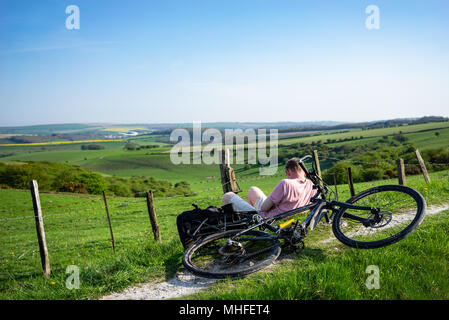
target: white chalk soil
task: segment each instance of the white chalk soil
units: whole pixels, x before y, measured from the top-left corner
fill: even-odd
[[[175,298],[191,294],[208,287],[213,283],[217,281],[216,279],[209,279],[195,276],[187,271],[175,274],[175,277],[167,281],[160,283],[148,283],[138,286],[131,287],[120,293],[115,293],[104,297],[100,300],[159,300]]]
[[[130,287],[123,292],[119,293],[115,293],[102,297],[101,300],[159,300],[176,298],[191,294],[207,288],[213,283],[217,281],[216,279],[211,279],[195,276],[187,271],[183,271],[176,274],[174,278],[160,283],[152,282]],[[449,204],[443,204],[445,205],[427,207],[426,215],[436,214],[449,209]],[[286,255],[283,260],[281,257],[273,265],[266,269],[270,269],[284,260],[288,260],[294,258],[290,255]],[[338,239],[332,237],[322,242],[327,243]]]

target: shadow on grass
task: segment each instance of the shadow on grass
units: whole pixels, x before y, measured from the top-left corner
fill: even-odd
[[[324,262],[328,257],[326,255],[324,250],[317,248],[309,248],[305,247],[303,250],[295,251],[295,249],[291,247],[285,247],[276,261],[281,262],[290,260],[294,260],[298,261],[306,259],[316,263],[320,262]]]
[[[181,252],[172,255],[166,259],[164,261],[165,272],[165,276],[166,280],[173,278],[182,265],[182,260],[183,252]]]

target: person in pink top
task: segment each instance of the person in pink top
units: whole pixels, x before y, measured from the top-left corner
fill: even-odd
[[[303,206],[309,204],[311,198],[316,194],[316,189],[313,189],[313,184],[310,180],[306,179],[305,174],[298,164],[298,158],[292,158],[286,163],[285,170],[287,178],[280,181],[271,193],[267,196],[259,188],[254,186],[249,189],[248,194],[248,202],[247,202],[231,191],[223,195],[223,205],[232,203],[237,211],[258,211],[260,216],[264,218],[272,217],[277,214]]]

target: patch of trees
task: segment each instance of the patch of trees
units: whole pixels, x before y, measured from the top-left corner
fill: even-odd
[[[397,167],[396,162],[398,158],[403,158],[406,165],[406,175],[420,174],[421,170],[415,155],[416,146],[408,142],[408,139],[401,134],[397,134],[390,138],[386,136],[381,138],[376,142],[363,145],[344,144],[333,147],[320,143],[311,144],[305,143],[299,143],[283,147],[279,149],[279,162],[281,165],[293,157],[299,157],[308,154],[312,154],[313,150],[317,150],[319,154],[323,177],[324,181],[329,184],[334,184],[333,174],[335,173],[337,182],[339,184],[347,183],[347,168],[351,167],[354,182],[363,182],[386,179],[397,178]],[[426,163],[428,171],[435,171],[449,169],[449,148],[438,148],[422,150],[421,154]]]
[[[22,143],[38,143],[47,142],[51,140],[50,138],[45,136],[31,135],[22,135],[20,136],[13,136],[9,137],[9,140],[13,143],[21,144]]]
[[[105,149],[105,147],[101,145],[95,144],[89,144],[85,145],[81,145],[81,150],[100,150]]]
[[[126,150],[132,151],[137,149],[138,145],[134,143],[128,141],[125,145],[124,148]]]
[[[411,124],[418,124],[432,122],[445,122],[449,121],[449,118],[438,116],[424,116],[424,117],[417,119],[411,122]]]
[[[125,150],[134,151],[134,150],[149,149],[157,148],[160,146],[156,144],[144,145],[139,145],[130,141],[129,141],[125,144],[124,148]]]
[[[152,177],[134,177],[130,178],[110,177],[105,177],[98,173],[87,170],[79,166],[50,162],[16,162],[13,164],[0,163],[0,186],[7,188],[22,189],[29,189],[29,184],[31,180],[37,180],[41,191],[67,192],[99,195],[102,191],[106,191],[118,196],[130,197],[131,196],[145,196],[144,191],[153,190],[154,194],[159,197],[179,195],[187,196],[193,194],[188,183],[184,181],[174,185],[168,181],[158,180]]]

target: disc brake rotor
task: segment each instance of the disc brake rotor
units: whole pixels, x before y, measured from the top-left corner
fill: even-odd
[[[384,211],[380,211],[378,214],[380,215],[380,219],[376,219],[378,221],[375,221],[375,216],[373,215],[372,215],[367,219],[371,222],[370,225],[371,228],[381,228],[387,225],[391,222],[392,218],[392,214],[388,212]]]

